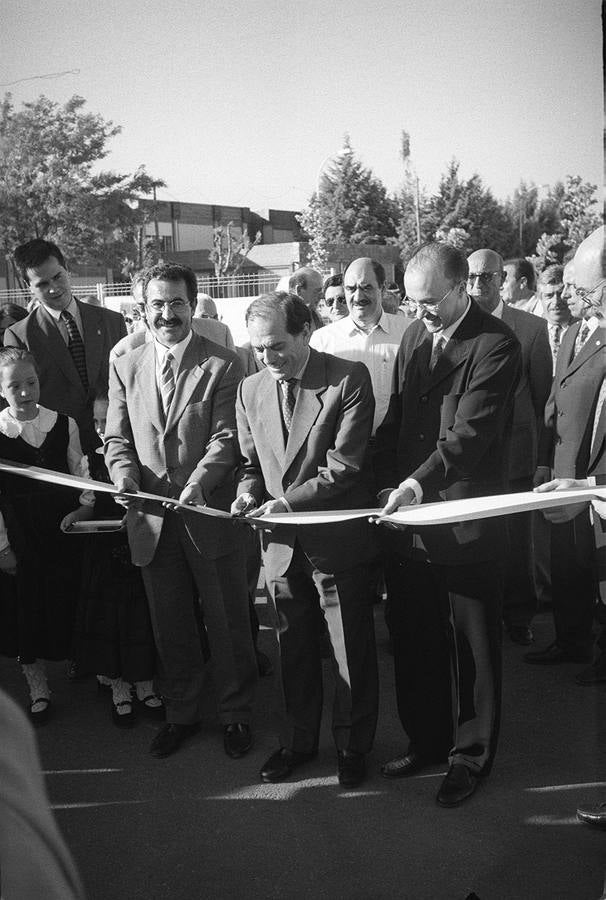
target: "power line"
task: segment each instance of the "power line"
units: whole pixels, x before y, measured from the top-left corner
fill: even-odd
[[[36,75],[26,77],[10,82],[0,83],[0,87],[6,87],[29,81],[56,78],[71,74],[79,74],[81,70],[77,69],[67,70],[59,72]]]

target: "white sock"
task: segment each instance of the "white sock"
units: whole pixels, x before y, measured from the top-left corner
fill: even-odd
[[[43,660],[37,659],[33,664],[22,664],[21,667],[27,681],[30,693],[30,697],[32,702],[40,700],[50,700],[50,691],[46,677],[45,668]],[[32,707],[33,711],[39,711],[39,709]]]
[[[115,679],[109,679],[112,689],[112,699],[114,704],[117,708],[118,714],[126,715],[132,711],[132,708],[125,706],[118,706],[118,704],[125,703],[132,704],[131,689],[131,685],[120,678]]]
[[[135,682],[136,693],[139,701],[146,699],[146,706],[150,708],[158,708],[162,706],[162,701],[155,693],[153,687],[153,683],[151,680]]]

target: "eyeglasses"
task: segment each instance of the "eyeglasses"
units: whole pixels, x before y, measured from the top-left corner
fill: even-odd
[[[586,290],[582,288],[578,288],[574,283],[570,283],[570,287],[583,303],[590,305],[593,303],[591,295],[595,293],[606,284],[606,279],[602,279],[599,283],[590,290]]]
[[[332,307],[334,303],[335,305],[341,305],[346,303],[346,299],[344,295],[342,296],[338,296],[330,298],[324,298],[324,304],[328,307]]]
[[[439,301],[418,301],[408,297],[406,299],[410,302],[414,303],[418,307],[423,308],[429,310],[437,310],[438,308],[444,301],[454,289],[458,285],[454,285]]]
[[[467,278],[468,284],[473,284],[477,279],[481,284],[485,286],[489,284],[495,275],[501,274],[497,272],[490,272],[472,273],[470,272]]]
[[[167,305],[171,311],[178,312],[182,312],[185,308],[189,306],[188,302],[181,299],[176,299],[169,301],[162,301],[158,300],[149,302],[148,305],[154,312],[162,312]]]

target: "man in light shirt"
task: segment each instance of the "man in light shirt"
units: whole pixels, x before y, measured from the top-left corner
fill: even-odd
[[[536,275],[532,262],[524,258],[507,259],[503,264],[505,275],[501,287],[501,297],[508,305],[539,316],[542,314],[539,300],[534,291]]]
[[[400,719],[410,741],[407,752],[383,765],[382,774],[389,778],[406,777],[448,757],[450,767],[436,797],[441,806],[456,806],[473,794],[479,777],[489,774],[497,744],[500,714],[501,660],[501,610],[505,538],[503,519],[493,518],[396,532],[388,590],[396,600],[392,622],[396,687]],[[386,420],[377,433],[377,452],[383,454],[383,516],[411,504],[504,493],[508,480],[508,444],[516,388],[520,373],[520,345],[510,329],[496,317],[483,311],[466,293],[468,266],[464,254],[447,243],[432,243],[419,248],[408,264],[405,275],[406,294],[417,304],[417,318],[404,335],[396,366],[395,391]]]

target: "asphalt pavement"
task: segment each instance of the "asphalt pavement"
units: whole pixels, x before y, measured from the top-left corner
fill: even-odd
[[[578,687],[572,679],[579,666],[529,666],[522,661],[523,649],[505,640],[504,708],[501,741],[493,772],[466,804],[453,810],[437,807],[435,797],[444,770],[437,766],[410,779],[392,782],[380,777],[379,764],[405,748],[406,741],[396,716],[392,671],[381,607],[376,609],[381,685],[381,712],[368,780],[358,790],[344,791],[338,784],[328,716],[324,718],[319,757],[281,785],[260,784],[258,771],[277,744],[271,718],[273,678],[260,681],[254,720],[255,745],[247,756],[236,761],[225,756],[209,684],[207,711],[201,731],[171,757],[160,761],[149,756],[148,746],[159,724],[141,714],[133,730],[118,730],[111,722],[109,696],[97,692],[94,679],[69,684],[63,663],[49,665],[55,717],[37,732],[50,797],[59,825],[79,867],[89,900],[225,900],[239,898],[294,900],[392,900],[599,900],[606,872],[606,833],[576,822],[577,804],[606,798],[605,687]],[[0,659],[0,684],[26,706],[26,690],[15,662]],[[538,646],[552,638],[551,618],[544,612],[535,622]],[[275,660],[274,634],[264,629],[260,646]],[[330,673],[326,671],[326,707],[331,703]]]

